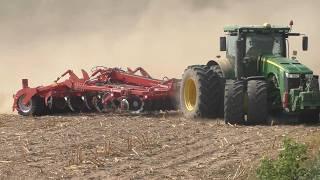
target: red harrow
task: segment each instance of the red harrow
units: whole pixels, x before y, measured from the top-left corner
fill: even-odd
[[[69,70],[64,73],[51,85],[32,88],[29,87],[27,78],[22,80],[22,89],[17,92],[14,96],[13,111],[17,110],[19,114],[27,116],[30,115],[42,115],[55,113],[76,112],[102,112],[127,111],[136,112],[162,110],[175,110],[177,106],[176,96],[179,90],[179,80],[164,78],[163,80],[153,79],[143,68],[139,68],[132,70],[129,68],[125,71],[118,68],[108,68],[101,66],[97,66],[91,70],[92,74],[90,76],[86,71],[82,70],[83,78],[79,78],[73,71]],[[65,78],[62,82],[60,78]],[[140,71],[140,75],[136,74]],[[68,75],[68,78],[64,77]]]

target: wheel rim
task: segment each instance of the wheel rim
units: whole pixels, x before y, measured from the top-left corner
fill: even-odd
[[[196,104],[196,100],[197,94],[196,87],[195,83],[193,79],[188,79],[185,84],[184,89],[184,99],[185,107],[186,107],[188,111],[190,111],[194,110]]]
[[[32,101],[29,101],[28,104],[24,105],[23,103],[23,99],[26,97],[24,95],[22,96],[18,99],[18,104],[19,110],[25,113],[28,113],[32,108]]]

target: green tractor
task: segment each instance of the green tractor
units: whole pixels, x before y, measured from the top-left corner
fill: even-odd
[[[308,37],[303,34],[291,32],[293,22],[291,21],[289,26],[282,27],[272,26],[267,23],[260,26],[227,26],[223,29],[227,37],[220,37],[220,51],[226,51],[226,59],[221,59],[218,55],[216,60],[211,60],[205,65],[193,65],[188,67],[184,72],[180,90],[180,103],[181,109],[186,117],[193,118],[224,118],[226,123],[235,124],[259,124],[267,122],[269,113],[284,112],[297,114],[300,121],[314,123],[319,121],[320,97],[318,78],[309,68],[299,62],[296,57],[289,57],[289,43],[288,38],[291,36],[302,36],[302,47],[305,52],[308,48]]]

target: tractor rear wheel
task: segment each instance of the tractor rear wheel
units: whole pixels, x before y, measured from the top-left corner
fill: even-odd
[[[180,106],[182,111],[187,118],[206,117],[218,117],[219,113],[219,106],[221,106],[223,102],[223,80],[213,69],[208,66],[204,65],[196,65],[190,66],[184,72],[182,81],[180,89]]]
[[[319,123],[319,112],[318,110],[314,110],[312,111],[308,111],[302,112],[298,115],[298,119],[300,123],[314,124]]]
[[[311,91],[319,91],[319,77],[317,76],[313,76],[313,79],[312,79],[310,87],[311,87]]]
[[[31,116],[29,115],[36,116],[40,116],[45,114],[45,104],[44,99],[39,96],[33,96],[29,102],[25,106],[23,103],[23,99],[26,97],[23,95],[21,96],[20,96],[17,103],[18,107],[18,114],[25,116]]]
[[[247,123],[250,124],[256,124],[265,123],[267,122],[268,112],[268,99],[267,93],[268,89],[268,84],[263,80],[249,80],[247,84]]]
[[[219,106],[218,115],[217,117],[222,118],[224,117],[224,99],[223,101],[224,95],[225,85],[225,81],[223,77],[224,77],[221,67],[217,64],[210,64],[210,60],[207,64],[207,66],[208,66],[215,72],[216,72],[223,82],[222,81],[221,91],[222,92],[220,96],[222,97],[222,98],[221,102]],[[211,94],[214,96],[215,96],[215,94]]]
[[[225,123],[236,124],[243,124],[244,122],[244,98],[245,92],[244,83],[243,81],[227,80],[225,87],[224,106],[224,115]]]

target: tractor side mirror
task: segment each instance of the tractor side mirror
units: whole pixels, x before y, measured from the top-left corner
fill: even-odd
[[[220,37],[220,51],[226,51],[226,37]]]
[[[308,49],[308,37],[307,36],[303,36],[302,41],[302,47],[303,51],[307,51]]]

